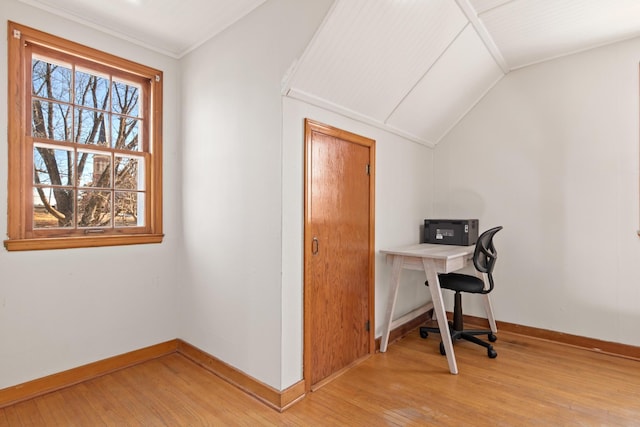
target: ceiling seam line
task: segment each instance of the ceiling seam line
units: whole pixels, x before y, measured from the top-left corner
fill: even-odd
[[[406,99],[423,80],[435,65],[439,62],[442,57],[449,49],[453,44],[461,35],[464,31],[469,25],[467,22],[451,41],[442,51],[433,62],[422,75],[411,87],[402,97],[398,102],[396,102],[394,107],[391,111],[386,117],[383,121],[384,124],[388,124],[388,120],[390,119],[400,106]]]
[[[297,100],[324,110],[356,121],[394,134],[414,143],[431,148],[436,147],[433,142],[416,136],[375,119],[345,108],[326,100],[293,88],[288,93],[286,97]]]
[[[466,115],[470,113],[495,86],[506,76],[503,74],[487,87],[485,91],[473,102],[471,104],[435,141],[436,146],[440,142],[463,120]]]
[[[456,0],[456,2],[469,21],[476,31],[476,32],[496,62],[505,74],[509,73],[510,69],[506,61],[489,32],[479,18],[476,11],[470,3],[469,0]]]
[[[516,0],[505,0],[504,2],[487,8],[481,11],[478,11],[478,10],[474,8],[475,11],[478,17],[483,14],[490,12],[499,8],[505,6],[510,3],[512,3]]]

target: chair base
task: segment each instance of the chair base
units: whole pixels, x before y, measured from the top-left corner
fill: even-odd
[[[448,323],[450,333],[453,343],[460,339],[463,339],[486,348],[488,357],[493,358],[498,356],[492,345],[475,337],[478,335],[487,335],[489,342],[495,342],[497,338],[492,330],[465,330],[463,323],[462,300],[462,296],[460,291],[456,291],[454,297],[454,305],[453,322]],[[420,336],[425,339],[428,335],[428,332],[440,332],[439,328],[420,327]],[[445,356],[445,350],[444,345],[441,340],[440,347],[440,353]]]
[[[496,335],[490,330],[457,330],[453,328],[453,325],[450,321],[449,326],[452,342],[454,343],[458,340],[463,339],[486,348],[488,357],[493,358],[497,357],[497,353],[491,344],[478,338],[477,335],[487,335],[489,341],[494,343],[497,339]],[[427,327],[424,326],[419,328],[420,336],[423,338],[427,338],[429,332],[436,333],[440,333],[439,328]],[[442,355],[446,355],[443,342],[441,340],[440,345],[440,352]]]

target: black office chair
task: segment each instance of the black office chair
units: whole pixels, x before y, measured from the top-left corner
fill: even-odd
[[[438,274],[441,288],[455,291],[453,322],[449,322],[452,343],[459,339],[464,339],[487,348],[488,358],[494,358],[498,355],[490,343],[483,341],[475,336],[487,334],[489,342],[494,342],[498,339],[491,330],[464,330],[463,323],[462,300],[462,292],[481,294],[488,294],[494,289],[494,283],[492,274],[497,257],[497,253],[493,243],[493,236],[504,227],[499,226],[486,231],[479,236],[476,243],[473,259],[474,266],[479,272],[486,273],[489,283],[489,288],[485,290],[485,284],[483,280],[475,276],[457,273]],[[438,328],[420,327],[420,334],[421,338],[427,338],[429,332],[440,332]],[[440,341],[440,354],[445,355],[444,343]],[[429,282],[424,282],[427,287]]]

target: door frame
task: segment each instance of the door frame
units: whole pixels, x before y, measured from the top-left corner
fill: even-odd
[[[310,309],[311,305],[307,285],[310,280],[310,273],[307,268],[308,259],[311,255],[311,249],[313,237],[310,232],[311,216],[311,189],[312,181],[311,172],[312,158],[311,154],[312,134],[316,132],[341,139],[348,142],[364,146],[369,148],[369,174],[370,178],[369,189],[369,272],[368,276],[369,284],[368,293],[369,315],[369,335],[368,352],[369,356],[375,352],[375,140],[371,139],[318,122],[305,117],[304,182],[304,239],[303,260],[304,279],[303,283],[304,305],[304,313],[303,376],[305,383],[305,393],[311,391],[311,364]]]

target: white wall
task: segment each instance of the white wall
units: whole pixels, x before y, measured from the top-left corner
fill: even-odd
[[[432,150],[377,129],[281,96],[281,80],[294,60],[300,56],[329,8],[331,1],[302,3],[290,0],[269,1],[222,34],[187,56],[183,61],[184,185],[186,273],[181,291],[183,312],[180,337],[276,389],[284,389],[302,379],[303,321],[302,278],[304,130],[304,118],[309,117],[377,140],[376,246],[390,246],[419,242],[419,223],[428,215],[431,204]],[[410,311],[428,298],[423,277],[408,272],[403,282],[414,281],[401,291],[398,311]],[[386,303],[389,269],[377,254],[376,283],[376,331],[380,330]]]
[[[227,30],[188,55],[183,60],[184,181],[183,190],[185,254],[187,261],[181,295],[181,338],[278,390],[281,386],[282,330],[282,131],[281,80],[294,60],[301,54],[329,8],[331,1],[274,0],[265,3]]]
[[[304,119],[308,118],[376,140],[375,189],[375,245],[376,249],[375,290],[375,318],[376,336],[380,336],[386,311],[391,268],[386,264],[384,256],[377,252],[381,249],[419,242],[421,222],[429,216],[433,196],[432,172],[433,150],[377,128],[367,125],[290,98],[283,98],[283,135],[283,279],[283,383],[285,387],[302,378],[303,336],[303,240],[304,218]],[[420,306],[430,299],[428,290],[424,285],[424,273],[404,271],[396,307],[396,318]]]
[[[638,67],[640,38],[518,70],[508,74],[435,149],[435,216],[479,217],[481,230],[500,224],[506,228],[496,237],[500,257],[496,269],[496,288],[493,299],[498,320],[632,345],[640,345],[640,240],[636,234],[639,224],[638,161],[639,157],[638,112]]]
[[[162,244],[101,248],[22,252],[8,252],[0,248],[0,389],[126,352],[177,338],[176,289],[177,273],[181,270],[180,245],[180,178],[178,70],[177,61],[165,57],[12,0],[2,0],[0,6],[0,20],[5,35],[7,19],[29,26],[160,69],[164,71],[164,220],[165,240]],[[6,239],[7,195],[7,107],[6,90],[0,90],[0,236]],[[0,43],[0,82],[7,87],[6,40]]]

